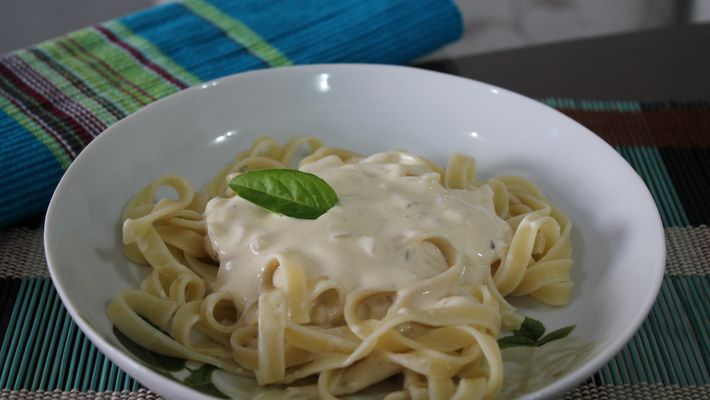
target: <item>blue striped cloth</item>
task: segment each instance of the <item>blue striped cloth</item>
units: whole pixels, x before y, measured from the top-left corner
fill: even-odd
[[[275,2],[252,0],[187,0],[160,6],[81,30],[0,58],[0,219],[0,227],[7,226],[26,217],[44,212],[55,187],[64,171],[84,147],[108,126],[155,100],[200,82],[247,70],[296,64],[353,62],[364,63],[406,63],[458,38],[462,32],[461,16],[451,0],[286,0]]]

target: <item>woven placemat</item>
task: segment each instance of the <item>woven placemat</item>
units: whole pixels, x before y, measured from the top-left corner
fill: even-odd
[[[0,394],[0,400],[80,400],[107,399],[116,400],[155,400],[163,398],[144,388],[134,391],[125,390],[121,391],[88,391],[84,392],[76,390],[66,391],[57,390],[51,391],[35,391],[21,390],[17,391],[9,390],[3,390]]]
[[[647,400],[701,399],[710,399],[710,386],[694,386],[684,387],[640,384],[638,385],[596,386],[582,385],[564,396],[563,400],[593,399],[598,400],[604,399],[615,400],[642,399]],[[155,400],[163,398],[141,387],[138,391],[97,392],[93,391],[81,392],[76,390],[68,391],[55,390],[50,392],[42,391],[33,391],[22,390],[18,391],[4,390],[0,393],[0,400],[86,400],[92,399],[131,400]]]
[[[42,229],[33,229],[22,227],[0,230],[0,278],[8,278],[41,277],[49,275],[46,264],[43,243],[43,233]]]
[[[612,400],[627,400],[632,399],[655,400],[696,399],[710,399],[710,386],[706,385],[702,386],[690,386],[682,387],[675,385],[668,386],[653,384],[637,384],[635,385],[605,385],[601,386],[589,385],[582,385],[570,392],[564,395],[563,400],[577,400],[581,399],[588,400],[592,399],[597,400],[607,399]]]

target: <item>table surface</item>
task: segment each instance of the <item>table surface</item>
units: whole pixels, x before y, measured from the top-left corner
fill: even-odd
[[[710,24],[698,24],[572,41],[419,64],[420,67],[462,76],[497,85],[533,98],[566,97],[581,99],[654,101],[663,100],[694,101],[710,99]]]

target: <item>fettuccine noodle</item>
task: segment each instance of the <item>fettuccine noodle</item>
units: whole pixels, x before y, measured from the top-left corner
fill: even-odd
[[[361,391],[390,378],[402,383],[400,389],[386,395],[385,399],[495,399],[504,382],[501,353],[496,340],[502,329],[517,329],[523,319],[504,297],[528,295],[548,305],[566,305],[572,288],[570,222],[531,181],[510,175],[477,182],[474,159],[454,153],[445,169],[426,159],[396,150],[367,157],[348,150],[323,146],[315,137],[295,137],[283,146],[268,137],[260,137],[198,192],[181,176],[162,176],[135,195],[123,213],[124,254],[131,260],[152,269],[138,289],[127,289],[107,307],[108,317],[118,329],[135,342],[157,353],[210,364],[233,374],[253,377],[262,385],[288,385],[291,395],[334,399]],[[299,168],[323,176],[337,191],[342,203],[315,220],[299,220],[272,214],[234,195],[227,185],[230,178],[247,170],[290,167],[305,150]],[[388,212],[370,237],[354,228],[325,232],[332,249],[308,242],[328,227],[347,217],[348,207],[360,196],[369,196],[367,184],[390,198],[384,206],[403,212]],[[172,188],[176,197],[155,199],[160,187]],[[372,263],[354,263],[356,252],[371,255]],[[361,179],[364,185],[351,192],[345,189],[352,179]],[[378,242],[378,233],[396,238],[396,245]],[[411,216],[420,221],[398,229]],[[414,196],[399,195],[396,187]],[[450,227],[436,221],[448,220]]]

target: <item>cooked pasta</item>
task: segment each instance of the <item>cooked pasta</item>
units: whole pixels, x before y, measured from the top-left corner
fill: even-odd
[[[356,393],[387,379],[400,382],[400,388],[386,395],[385,399],[495,399],[503,384],[503,365],[497,339],[502,329],[517,329],[523,319],[504,297],[528,295],[549,305],[566,305],[572,288],[570,222],[531,181],[510,175],[478,182],[474,159],[457,153],[451,156],[445,169],[423,158],[398,150],[366,156],[344,149],[325,147],[314,137],[295,137],[283,145],[268,137],[260,137],[198,192],[183,178],[171,175],[158,178],[133,197],[123,213],[124,254],[132,261],[152,267],[139,289],[127,289],[107,307],[108,317],[118,329],[135,342],[157,353],[210,364],[233,374],[253,377],[262,385],[288,385],[290,395],[331,399]],[[235,195],[227,185],[230,178],[247,170],[291,167],[305,151],[298,168],[320,176],[335,188],[342,203],[315,220],[300,220],[271,213]],[[175,190],[176,197],[155,199],[161,186]]]

